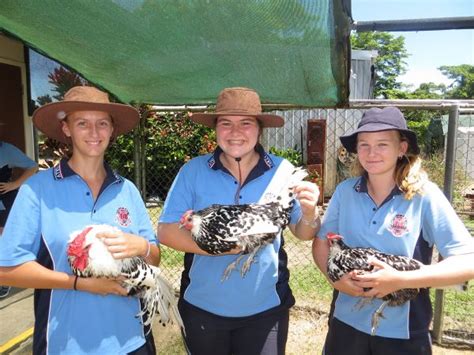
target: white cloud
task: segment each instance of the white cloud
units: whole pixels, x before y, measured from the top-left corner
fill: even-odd
[[[407,85],[411,85],[413,89],[418,88],[421,83],[425,83],[432,82],[436,84],[444,84],[447,86],[451,84],[452,80],[443,75],[438,69],[435,68],[431,69],[416,69],[408,70],[407,73],[399,77],[399,81]]]

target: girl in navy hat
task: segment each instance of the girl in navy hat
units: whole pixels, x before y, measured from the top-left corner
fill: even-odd
[[[344,243],[351,247],[373,248],[389,254],[402,255],[419,260],[426,265],[417,270],[401,272],[376,259],[371,262],[377,271],[361,275],[351,272],[332,284],[336,291],[324,351],[328,355],[348,354],[349,349],[352,354],[431,354],[431,341],[428,329],[432,315],[428,287],[441,287],[463,282],[474,277],[474,269],[472,261],[474,246],[471,236],[440,189],[428,179],[421,167],[421,161],[415,133],[408,129],[403,115],[398,108],[388,107],[383,109],[375,108],[366,111],[357,129],[353,132],[340,138],[342,145],[350,152],[358,154],[355,169],[357,177],[346,180],[337,186],[324,217],[318,236],[313,243],[313,255],[316,263],[323,273],[327,274],[327,264],[329,245],[325,238],[329,232],[343,235]],[[381,298],[397,290],[417,287],[421,290],[415,299],[399,306],[385,308],[373,337],[372,316],[382,303]],[[437,247],[444,260],[430,266],[433,246]],[[361,307],[361,301],[363,297],[375,299]]]

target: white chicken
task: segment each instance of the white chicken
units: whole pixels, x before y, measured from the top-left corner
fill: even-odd
[[[67,251],[68,260],[74,274],[81,277],[93,277],[118,278],[122,279],[122,286],[127,289],[129,296],[136,296],[142,300],[143,308],[136,317],[141,317],[145,326],[151,325],[156,314],[158,314],[160,323],[164,325],[174,321],[184,330],[184,327],[177,306],[173,288],[163,277],[159,268],[148,264],[143,257],[138,256],[124,259],[115,259],[108,250],[106,245],[96,235],[102,232],[120,232],[117,228],[107,225],[89,225],[81,231],[71,233],[70,239]]]

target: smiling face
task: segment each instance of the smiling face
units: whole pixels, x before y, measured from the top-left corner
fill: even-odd
[[[257,120],[255,117],[241,116],[221,116],[217,118],[216,127],[216,136],[218,144],[225,154],[233,158],[243,158],[252,154],[257,143],[261,130]]]
[[[107,112],[99,111],[75,111],[68,115],[67,119],[62,122],[62,129],[65,135],[71,138],[73,145],[73,150],[74,154],[80,154],[84,156],[103,156],[112,136],[113,130],[113,125],[111,117]]]
[[[358,134],[357,141],[357,152],[359,161],[362,166],[367,172],[369,176],[374,175],[386,175],[392,177],[394,173],[398,159],[405,154],[408,148],[408,143],[404,141],[401,141],[399,132],[395,130],[387,130],[389,131],[371,132],[363,132]]]

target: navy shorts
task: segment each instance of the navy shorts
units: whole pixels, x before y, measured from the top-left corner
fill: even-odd
[[[419,335],[410,339],[402,339],[373,336],[360,331],[332,317],[323,352],[324,355],[400,355],[432,355],[431,338],[429,333]]]
[[[279,355],[284,355],[288,333],[289,315],[289,309],[284,309],[273,312],[264,312],[257,315],[246,317],[221,317],[195,307],[185,301],[181,300],[179,304],[180,311],[185,327],[186,333],[185,340],[187,348],[189,354],[196,355]]]

